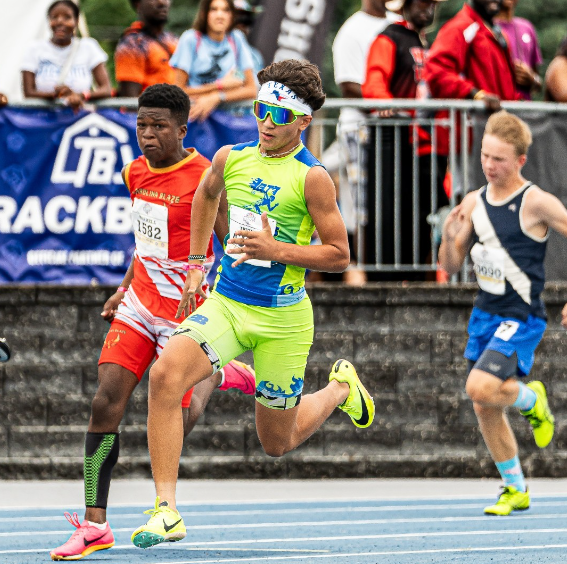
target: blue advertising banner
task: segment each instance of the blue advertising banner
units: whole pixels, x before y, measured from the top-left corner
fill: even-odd
[[[0,283],[15,282],[74,284],[119,284],[129,264],[134,245],[131,221],[131,200],[121,177],[122,167],[140,154],[136,139],[136,114],[115,109],[101,109],[93,113],[82,111],[75,115],[69,108],[45,109],[9,108],[0,109]],[[252,116],[240,117],[217,111],[203,124],[190,124],[185,146],[196,146],[201,153],[211,158],[221,145],[257,138],[256,122]]]

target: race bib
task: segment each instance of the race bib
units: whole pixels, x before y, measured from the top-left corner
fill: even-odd
[[[496,295],[504,295],[506,287],[505,274],[505,261],[507,255],[505,249],[487,247],[477,242],[471,250],[470,254],[474,264],[474,270],[480,288],[489,293]]]
[[[231,205],[230,210],[230,223],[229,227],[230,233],[230,238],[233,238],[236,231],[242,230],[251,231],[262,231],[262,226],[261,215],[251,211]],[[248,259],[245,263],[257,266],[271,268],[271,261],[254,259]],[[272,234],[274,236],[277,223],[274,219],[268,218],[268,220]],[[242,247],[239,245],[229,244],[226,249],[237,249]],[[242,256],[242,254],[230,254],[230,256],[236,260]]]
[[[520,326],[519,322],[511,320],[506,320],[500,324],[494,335],[496,337],[502,339],[500,340],[509,341],[512,336],[516,333]]]
[[[152,203],[136,198],[133,203],[132,214],[137,251],[140,256],[147,256],[162,259],[168,259],[168,207]]]

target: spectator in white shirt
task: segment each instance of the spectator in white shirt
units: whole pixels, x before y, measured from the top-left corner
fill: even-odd
[[[339,87],[343,98],[362,98],[361,86],[365,79],[367,58],[370,47],[376,36],[392,23],[401,19],[398,15],[386,10],[385,6],[386,0],[362,0],[361,9],[348,18],[339,30],[333,44],[333,57],[335,81]],[[351,249],[353,249],[357,223],[365,226],[367,219],[366,154],[364,149],[359,152],[359,144],[365,144],[368,137],[367,129],[364,125],[366,118],[364,113],[354,108],[343,108],[340,114],[337,134],[346,170],[341,171],[340,178],[339,202],[348,232]],[[345,274],[345,281],[356,285],[365,283],[366,277],[363,271],[349,269]]]
[[[50,5],[47,14],[52,32],[51,40],[35,41],[27,51],[22,64],[22,76],[24,96],[28,98],[41,98],[49,100],[62,99],[70,106],[76,109],[82,106],[85,101],[104,98],[111,96],[111,86],[105,63],[108,57],[94,38],[75,38],[79,15],[79,10],[76,4],[70,0],[57,0]],[[92,91],[93,77],[98,86]]]

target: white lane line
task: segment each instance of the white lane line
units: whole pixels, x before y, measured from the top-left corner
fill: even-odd
[[[524,521],[566,519],[567,513],[559,514],[523,514],[495,517],[485,515],[465,517],[460,516],[448,517],[389,519],[355,520],[325,521],[253,523],[239,523],[222,525],[223,530],[253,529],[268,528],[280,528],[346,526],[376,525],[391,524],[406,524],[449,523],[474,522],[481,521],[486,523],[495,524],[504,520]],[[5,532],[0,533],[0,537],[8,537],[38,535],[63,535],[68,534],[70,530],[60,531],[27,531]],[[215,530],[219,529],[219,524],[209,524],[205,525],[187,525],[185,529],[194,531],[201,530]],[[124,528],[113,528],[114,533],[132,531],[133,526]]]
[[[422,555],[428,554],[449,553],[468,553],[481,552],[504,551],[511,551],[518,550],[525,554],[525,550],[547,550],[557,548],[567,548],[567,545],[545,545],[493,547],[463,548],[455,548],[428,550],[402,551],[380,551],[353,553],[319,554],[313,554],[302,556],[249,557],[243,559],[239,558],[233,559],[198,560],[174,561],[170,561],[165,564],[212,564],[217,563],[271,561],[276,560],[304,560],[306,556],[310,559],[320,558],[318,559],[329,558],[335,559],[342,558],[381,556]],[[164,561],[159,561],[151,564],[164,564]]]
[[[483,508],[486,503],[492,502],[495,498],[484,498],[484,503],[449,505],[444,504],[428,505],[384,506],[361,506],[355,507],[349,506],[324,508],[326,507],[308,508],[310,513],[349,513],[410,511],[411,512],[420,511],[474,509]],[[222,511],[184,511],[181,507],[180,512],[184,518],[194,518],[209,516],[226,516],[283,515],[305,514],[306,508],[244,510]],[[55,519],[65,521],[63,514],[53,516],[9,517],[0,517],[0,522],[35,521],[51,521]],[[532,499],[532,506],[543,507],[565,507],[566,501],[539,502]],[[139,518],[141,513],[111,513],[109,516],[111,520],[122,518]],[[77,510],[82,512],[84,508]]]
[[[260,500],[252,501],[219,500],[207,501],[182,500],[177,502],[177,506],[195,507],[212,506],[260,506],[265,505],[314,504],[356,503],[373,502],[378,503],[385,500],[383,498],[369,495],[368,497],[347,499],[343,498],[329,498],[324,500],[316,498]],[[470,494],[472,495],[420,496],[411,497],[414,501],[453,501],[457,502],[461,500],[490,500],[494,497],[487,494]],[[567,492],[552,492],[543,494],[530,494],[532,500],[555,498],[567,498]],[[146,508],[152,505],[151,503],[113,503],[111,507],[120,508]],[[18,505],[0,507],[0,512],[19,510],[38,510],[37,505],[24,506]],[[400,502],[408,502],[408,497],[387,498],[387,503]],[[67,510],[70,504],[65,505],[51,505],[43,509],[60,509]]]
[[[207,548],[221,546],[269,544],[281,545],[285,543],[320,542],[352,541],[357,540],[400,539],[446,537],[466,537],[473,536],[542,534],[559,533],[567,533],[567,528],[556,528],[554,529],[518,529],[504,530],[500,529],[492,531],[483,530],[471,531],[423,532],[368,535],[350,535],[315,537],[283,538],[251,539],[196,542],[185,542],[181,545],[176,545],[176,549],[182,550],[191,547],[199,546]],[[113,547],[113,550],[131,549],[133,545],[121,545]],[[28,549],[23,552],[41,552],[49,549]],[[11,554],[19,551],[6,550],[0,552],[0,554]]]

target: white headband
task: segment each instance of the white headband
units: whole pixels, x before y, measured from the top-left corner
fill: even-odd
[[[308,115],[312,115],[312,108],[306,104],[304,100],[300,98],[290,89],[279,82],[271,81],[263,84],[262,85],[257,98],[260,101],[276,105]]]

